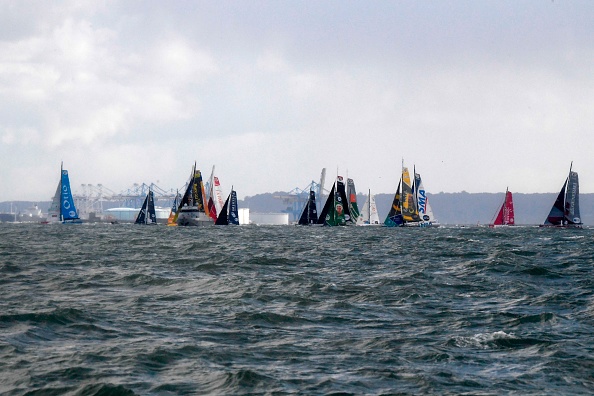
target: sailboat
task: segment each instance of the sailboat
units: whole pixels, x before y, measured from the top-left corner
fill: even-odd
[[[70,185],[68,171],[63,168],[63,162],[61,165],[61,176],[54,196],[48,212],[49,216],[48,223],[77,224],[83,223],[79,217],[76,209],[71,190]]]
[[[370,189],[367,198],[363,206],[360,214],[357,220],[356,225],[360,226],[371,225],[380,225],[380,221],[375,201],[375,196],[371,194]]]
[[[347,191],[348,203],[350,214],[350,221],[356,223],[360,213],[357,202],[357,196],[355,186],[353,179],[349,178],[347,180]]]
[[[176,195],[172,204],[171,210],[167,222],[167,226],[177,226],[176,220],[176,216],[179,204],[181,200],[181,196],[178,191],[177,193],[176,191]]]
[[[343,226],[348,224],[352,224],[351,216],[347,199],[344,182],[342,177],[338,176],[332,187],[331,191],[321,212],[318,219],[318,224],[330,226]]]
[[[216,222],[218,214],[222,212],[221,211],[223,206],[222,196],[219,179],[215,175],[215,167],[213,164],[211,175],[209,179],[208,186],[207,202],[210,217]]]
[[[421,175],[415,172],[414,171],[415,179],[415,186],[414,190],[418,213],[420,219],[419,226],[424,227],[439,227],[439,222],[435,217],[431,208],[427,194],[422,182]]]
[[[215,225],[239,225],[238,206],[236,193],[232,187],[231,191],[218,215]]]
[[[384,222],[384,225],[388,227],[393,227],[402,226],[404,223],[404,221],[401,209],[401,186],[402,180],[400,180],[394,197],[392,205]]]
[[[301,214],[300,218],[298,222],[299,225],[314,225],[318,223],[318,217],[316,205],[315,192],[310,189],[308,200]]]
[[[501,206],[494,219],[493,223],[488,226],[492,228],[499,226],[513,226],[515,223],[514,214],[514,210],[512,194],[506,187],[506,191],[504,201]]]
[[[413,190],[413,186],[410,179],[408,168],[403,166],[401,177],[393,202],[392,206],[383,224],[390,227],[409,225],[417,225],[421,219],[418,214],[417,203]]]
[[[176,214],[174,218],[175,221],[178,226],[189,226],[210,225],[214,224],[212,220],[209,216],[209,212],[204,200],[205,192],[202,178],[200,170],[196,169],[196,164],[194,164],[190,178],[185,192],[181,200]]]
[[[583,224],[580,217],[579,200],[579,182],[577,172],[572,172],[572,164],[571,162],[569,174],[565,181],[561,190],[547,218],[542,226],[549,227],[582,228]]]
[[[146,224],[157,225],[155,206],[154,201],[154,197],[153,190],[149,189],[148,193],[140,210],[135,221],[135,224],[143,224],[148,225]]]

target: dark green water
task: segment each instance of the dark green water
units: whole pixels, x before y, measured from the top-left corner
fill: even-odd
[[[494,229],[480,228],[398,229],[377,228],[241,227],[184,228],[116,225],[47,226],[28,224],[0,224],[0,394],[35,394],[103,395],[108,394],[479,394],[594,394],[594,231],[527,228]]]

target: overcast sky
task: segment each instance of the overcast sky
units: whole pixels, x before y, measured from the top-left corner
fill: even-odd
[[[69,171],[74,192],[83,184],[101,184],[118,192],[145,181],[167,189],[183,187],[195,160],[207,178],[215,164],[225,195],[233,184],[240,197],[306,187],[326,166],[330,182],[337,174],[354,178],[359,192],[393,193],[397,187],[402,162],[421,173],[428,192],[502,192],[559,192],[573,159],[573,169],[580,173],[581,192],[594,192],[594,8],[591,1],[344,1],[0,1],[0,200],[50,200],[58,182],[61,160]]]

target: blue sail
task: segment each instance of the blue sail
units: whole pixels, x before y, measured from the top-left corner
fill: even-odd
[[[79,220],[78,214],[73,199],[69,181],[68,170],[62,170],[61,185],[61,194],[60,192],[61,199],[60,206],[60,210],[62,221],[66,221]]]
[[[228,220],[229,224],[238,225],[239,225],[238,206],[237,197],[236,193],[233,189],[231,192],[231,197],[229,211]]]

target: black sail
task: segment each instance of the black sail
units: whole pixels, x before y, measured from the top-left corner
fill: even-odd
[[[563,221],[564,217],[564,206],[565,192],[567,183],[567,179],[558,195],[554,204],[550,211],[550,212],[545,221],[544,225],[561,225]]]
[[[155,206],[154,199],[154,194],[152,190],[149,190],[148,197],[147,195],[148,201],[148,205],[147,207],[149,218],[147,222],[152,224],[156,224],[157,223]]]
[[[326,218],[328,215],[331,209],[334,210],[335,190],[335,185],[333,184],[332,188],[328,196],[324,206],[318,218],[317,224],[325,224],[326,222]]]
[[[239,225],[239,218],[238,209],[237,196],[236,192],[232,189],[223,206],[215,223],[215,225]]]
[[[157,222],[156,217],[156,213],[154,201],[154,193],[150,189],[145,199],[137,217],[134,224],[156,224]]]
[[[579,188],[578,173],[570,171],[567,184],[565,200],[564,215],[565,221],[569,224],[577,225],[581,225],[582,223],[580,215],[579,202]]]
[[[149,196],[148,193],[139,212],[136,219],[135,224],[145,224],[146,222],[147,211],[148,205]]]
[[[315,192],[310,189],[309,197],[307,202],[303,210],[300,218],[298,224],[301,225],[305,225],[314,224],[318,223],[318,219],[315,198]]]
[[[345,221],[350,222],[351,220],[351,215],[349,205],[349,201],[346,194],[345,184],[339,179],[336,184],[337,184],[337,194],[338,194],[343,205],[343,208]]]
[[[236,192],[232,189],[231,194],[230,204],[229,208],[228,223],[234,225],[239,225],[239,218],[238,207],[237,196]]]
[[[228,225],[229,223],[228,214],[229,200],[230,202],[231,193],[227,198],[219,214],[215,223],[215,225]]]

